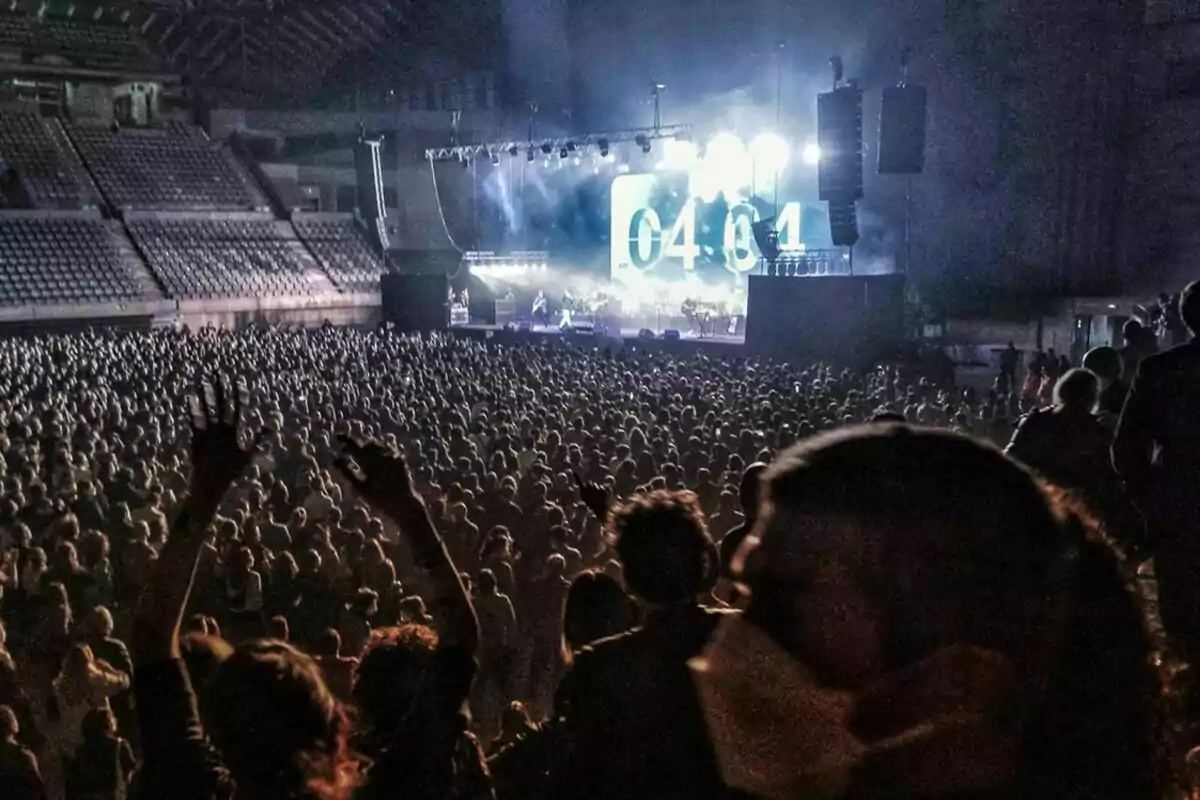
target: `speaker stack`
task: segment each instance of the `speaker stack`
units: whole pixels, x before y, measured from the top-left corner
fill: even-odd
[[[836,246],[852,247],[859,239],[855,204],[863,195],[862,91],[854,82],[818,96],[818,144],[821,154],[818,169],[819,198],[828,203],[832,243]]]
[[[919,175],[924,171],[926,140],[927,94],[924,87],[903,85],[885,89],[882,96],[880,118],[878,172],[882,175]]]

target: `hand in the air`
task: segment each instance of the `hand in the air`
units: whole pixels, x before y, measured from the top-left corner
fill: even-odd
[[[609,493],[605,488],[596,483],[583,481],[577,472],[572,472],[580,492],[580,499],[596,517],[602,522],[606,519],[609,505]]]
[[[227,386],[222,378],[198,384],[189,401],[191,416],[191,478],[189,486],[189,495],[192,501],[202,506],[217,506],[223,495],[250,463],[265,432],[260,432],[249,449],[244,449],[238,441],[238,431],[242,412],[241,385]]]
[[[420,504],[420,498],[413,485],[409,471],[402,455],[396,448],[383,445],[379,443],[346,436],[339,436],[344,455],[335,462],[336,468],[356,489],[362,496],[379,509],[393,515],[398,515],[412,509],[414,501]]]

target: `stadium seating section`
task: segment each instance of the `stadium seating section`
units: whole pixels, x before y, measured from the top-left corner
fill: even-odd
[[[34,44],[34,20],[30,15],[23,13],[16,13],[5,10],[0,10],[0,48],[16,51],[23,51],[28,49]]]
[[[0,49],[22,54],[51,55],[76,65],[97,69],[140,72],[152,71],[156,66],[154,59],[138,40],[136,32],[129,26],[116,21],[94,20],[88,15],[66,17],[51,15],[36,16],[25,11],[11,11],[0,9]]]
[[[136,299],[140,295],[137,283],[124,264],[103,221],[91,219],[0,217],[0,307],[92,303],[117,303]]]
[[[177,220],[146,219],[130,221],[128,227],[167,294],[175,299],[196,300],[223,298],[276,297],[314,294],[306,275],[306,268],[296,250],[298,243],[285,237],[273,221],[233,220]]]
[[[150,58],[129,27],[119,24],[94,23],[89,20],[46,17],[40,25],[39,49],[46,52],[58,54],[70,60],[96,68],[105,68],[119,70],[144,70],[151,66]]]
[[[342,291],[358,292],[379,291],[379,276],[385,271],[384,263],[370,248],[351,220],[338,221],[296,221],[295,227],[301,238],[308,246],[322,268]]]
[[[255,207],[256,202],[245,181],[218,145],[210,141],[194,126],[171,124],[165,128],[117,130],[82,126],[71,127],[71,135],[107,201],[116,208],[174,210],[243,210]]]
[[[61,209],[80,208],[94,203],[90,190],[83,177],[83,172],[57,121],[43,119],[34,112],[0,110],[0,171],[10,166],[14,169],[34,206],[40,208]]]

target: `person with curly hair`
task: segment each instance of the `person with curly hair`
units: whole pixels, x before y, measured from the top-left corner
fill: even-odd
[[[554,714],[564,743],[553,764],[557,784],[587,797],[704,797],[708,787],[719,785],[698,711],[687,662],[701,653],[720,621],[734,611],[707,609],[698,602],[714,588],[720,571],[719,553],[710,536],[698,499],[692,492],[660,490],[633,496],[607,513],[607,534],[622,564],[626,587],[646,610],[642,626],[593,643],[578,652],[556,695]]]

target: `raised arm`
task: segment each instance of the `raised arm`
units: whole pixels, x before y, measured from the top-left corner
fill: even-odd
[[[419,495],[415,490],[402,456],[396,451],[377,444],[342,438],[345,456],[336,463],[339,471],[372,505],[392,519],[402,534],[407,537],[419,565],[429,573],[434,593],[431,609],[438,624],[438,640],[445,645],[462,647],[474,655],[478,648],[479,632],[477,619],[470,599],[461,581],[457,570],[433,524]]]
[[[187,497],[147,582],[142,589],[135,613],[132,653],[135,667],[180,658],[178,635],[192,586],[197,563],[205,541],[207,529],[214,518],[224,493],[250,462],[254,450],[244,450],[238,443],[238,425],[241,413],[240,387],[233,389],[231,398],[227,401],[225,388],[219,380],[198,388],[196,396],[189,399],[192,413],[191,460],[192,471]]]

